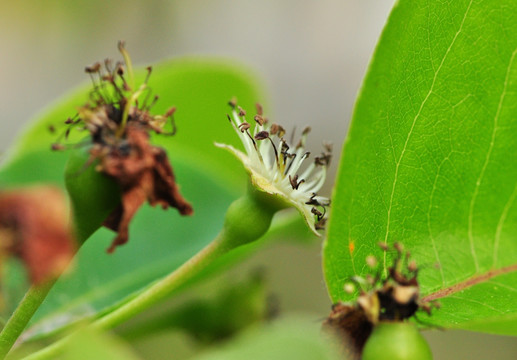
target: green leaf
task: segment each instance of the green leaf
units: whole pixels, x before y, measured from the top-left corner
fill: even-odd
[[[326,341],[321,335],[321,330],[318,324],[315,324],[314,318],[302,317],[283,319],[272,324],[256,328],[246,332],[232,342],[226,344],[219,349],[209,351],[195,358],[195,360],[239,360],[243,359],[254,360],[282,360],[286,359],[309,360],[329,360],[342,358],[335,349],[332,343]]]
[[[156,65],[149,85],[161,97],[155,109],[158,114],[173,105],[178,108],[175,117],[179,132],[174,136],[157,136],[153,139],[167,150],[183,194],[194,206],[195,215],[191,217],[180,217],[177,212],[145,207],[139,211],[130,228],[130,241],[110,256],[105,252],[115,234],[105,229],[99,229],[81,248],[73,270],[60,279],[36,314],[26,337],[43,334],[67,324],[79,318],[107,311],[150,283],[171,272],[210,242],[220,230],[227,207],[245,188],[247,176],[241,165],[224,151],[214,147],[213,142],[218,141],[236,145],[239,141],[225,116],[228,109],[227,101],[233,96],[237,96],[241,104],[249,108],[262,99],[260,88],[250,71],[237,64],[220,60],[180,59]],[[0,172],[0,186],[5,188],[38,182],[51,183],[64,187],[64,169],[69,152],[50,152],[50,144],[56,141],[57,135],[48,132],[48,125],[55,125],[60,132],[66,129],[57,127],[68,117],[74,115],[76,107],[86,101],[90,87],[83,87],[73,94],[58,102],[43,115],[38,117],[30,128],[21,138]],[[79,141],[85,134],[72,131],[72,141]]]
[[[91,359],[102,360],[123,359],[130,360],[136,360],[141,359],[130,349],[129,345],[110,334],[100,332],[89,328],[85,328],[80,330],[72,336],[65,346],[64,352],[60,359],[65,360],[87,360]]]
[[[419,277],[423,295],[428,299],[439,298],[443,307],[425,321],[445,327],[452,327],[517,335],[517,238],[517,160],[517,117],[517,2],[510,0],[475,1],[471,0],[446,1],[400,0],[395,6],[383,33],[356,105],[337,179],[327,241],[324,252],[325,276],[332,301],[351,298],[343,291],[343,284],[351,275],[367,273],[365,257],[371,254],[379,255],[384,270],[390,264],[391,254],[382,253],[377,243],[402,242],[422,268]]]

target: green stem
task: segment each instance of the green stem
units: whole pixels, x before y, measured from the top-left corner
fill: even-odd
[[[32,286],[28,291],[0,333],[0,358],[3,359],[9,352],[27,325],[30,320],[41,304],[56,281],[57,279],[38,286]]]
[[[236,247],[255,241],[264,235],[269,228],[273,216],[277,210],[281,209],[284,205],[272,203],[270,198],[264,198],[264,194],[252,189],[248,194],[235,201],[228,210],[222,232],[214,240],[201,251],[169,275],[152,285],[140,294],[112,312],[92,323],[91,327],[104,330],[113,328],[157,303],[165,298],[200,272],[213,261]],[[26,358],[26,360],[47,359],[52,359],[61,353],[68,340],[69,335],[54,344]]]
[[[100,227],[103,221],[113,210],[120,198],[118,190],[112,181],[95,171],[93,165],[84,171],[84,164],[89,160],[89,153],[83,150],[71,153],[65,172],[65,178],[69,194],[78,194],[72,197],[72,205],[76,219],[80,213],[82,218],[88,217],[89,221],[74,224],[77,239],[80,246]],[[59,278],[57,275],[53,280],[39,286],[32,286],[17,307],[0,333],[0,359],[4,358],[9,352],[35,313]],[[86,195],[84,191],[85,182],[92,191]],[[96,203],[92,205],[91,198],[96,199]],[[86,183],[91,180],[91,184]],[[95,196],[91,193],[98,194]],[[102,202],[97,199],[102,199]]]
[[[215,240],[176,270],[152,286],[140,295],[112,312],[94,322],[91,326],[101,329],[110,329],[122,323],[146,309],[160,300],[165,298],[174,290],[188,281],[194,275],[198,273],[202,270],[210,263],[229,250],[225,245],[224,239],[219,235]]]

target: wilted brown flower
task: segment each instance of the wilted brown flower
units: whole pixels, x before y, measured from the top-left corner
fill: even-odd
[[[120,186],[122,191],[121,205],[106,219],[104,226],[118,232],[117,236],[113,241],[108,251],[112,252],[116,246],[126,243],[128,239],[128,231],[129,223],[140,206],[147,201],[153,206],[158,205],[165,209],[170,206],[176,208],[183,215],[192,215],[192,208],[181,195],[175,182],[175,178],[166,154],[164,150],[149,144],[149,137],[146,131],[138,126],[129,122],[126,130],[128,147],[124,152],[117,148],[111,148],[109,153],[102,156],[103,147],[94,147],[91,155],[102,158],[99,167],[101,172],[115,179]]]
[[[342,340],[342,348],[348,359],[360,359],[363,348],[375,325],[381,321],[402,321],[413,317],[419,309],[430,314],[432,307],[438,307],[437,303],[426,302],[420,298],[420,288],[417,279],[418,269],[414,261],[409,261],[410,256],[409,252],[405,252],[401,244],[395,243],[393,247],[396,253],[392,266],[388,268],[388,276],[382,279],[380,270],[375,276],[359,277],[352,277],[350,283],[345,284],[345,289],[351,284],[357,284],[361,290],[356,302],[339,303],[333,305],[331,313],[324,323],[323,327],[327,331],[335,332]],[[373,260],[368,256],[366,262],[373,264]],[[390,250],[382,244],[384,251]]]
[[[65,198],[59,189],[47,186],[40,186],[31,188],[0,191],[0,251],[2,256],[12,255],[21,259],[27,268],[31,283],[39,284],[55,276],[61,274],[72,258],[76,250],[76,244],[69,225],[68,210]]]
[[[176,184],[174,174],[166,153],[163,149],[149,144],[149,132],[163,133],[166,124],[169,119],[173,127],[169,134],[174,134],[175,128],[172,116],[176,108],[172,108],[162,115],[151,115],[150,110],[158,99],[158,95],[151,98],[151,92],[147,85],[152,69],[148,66],[146,79],[139,87],[135,88],[131,62],[123,43],[119,43],[119,49],[124,58],[124,63],[118,62],[114,66],[110,60],[104,61],[104,67],[97,63],[86,68],[86,72],[91,76],[94,87],[90,95],[90,101],[78,110],[78,117],[65,121],[70,127],[81,126],[89,132],[92,144],[88,165],[98,161],[96,169],[114,180],[120,187],[122,192],[120,205],[106,220],[104,225],[118,233],[107,252],[113,252],[116,247],[127,242],[129,223],[141,205],[147,201],[152,205],[160,204],[163,208],[174,207],[183,215],[190,215],[193,211],[189,203],[182,197]],[[54,150],[63,147],[54,145]]]

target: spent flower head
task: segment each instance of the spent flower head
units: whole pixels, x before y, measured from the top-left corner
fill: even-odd
[[[349,358],[353,359],[358,358],[367,339],[370,335],[374,326],[381,322],[392,321],[403,321],[416,316],[417,311],[423,311],[430,315],[433,308],[439,308],[439,303],[425,300],[420,296],[420,286],[417,279],[419,270],[414,261],[410,259],[410,255],[400,243],[395,243],[393,247],[395,254],[392,265],[388,269],[387,275],[383,276],[383,272],[378,265],[378,261],[371,255],[366,258],[366,263],[374,273],[363,276],[353,276],[344,285],[344,291],[350,295],[358,289],[360,294],[354,302],[340,302],[333,305],[331,313],[324,323],[324,328],[334,331],[343,336],[349,352]],[[386,251],[391,249],[382,242],[380,247]]]
[[[280,197],[283,201],[299,210],[310,228],[315,234],[320,235],[317,230],[323,229],[326,221],[327,208],[330,204],[330,199],[316,195],[325,182],[327,169],[331,158],[331,145],[324,145],[324,150],[320,156],[315,157],[310,161],[310,154],[305,148],[307,135],[311,131],[308,127],[304,129],[298,142],[294,146],[285,139],[286,131],[282,126],[268,121],[264,116],[262,106],[257,104],[255,114],[251,125],[247,118],[246,111],[237,105],[236,100],[232,99],[229,103],[232,108],[231,114],[227,117],[244,145],[245,152],[238,150],[232,146],[224,144],[215,144],[219,147],[227,149],[241,161],[250,175],[253,185],[261,191]]]
[[[124,60],[114,64],[110,59],[104,60],[104,66],[99,62],[85,68],[92,80],[93,88],[89,95],[89,101],[83,106],[79,108],[76,116],[65,121],[68,126],[66,137],[75,126],[90,133],[88,142],[90,158],[85,166],[96,162],[96,170],[112,179],[119,185],[121,192],[121,203],[102,224],[118,233],[107,251],[113,252],[116,246],[127,243],[129,235],[129,223],[141,205],[147,201],[153,206],[158,204],[164,208],[174,207],[183,215],[190,215],[193,211],[191,206],[182,196],[176,183],[174,174],[165,150],[150,143],[150,132],[162,133],[167,120],[171,119],[172,133],[176,132],[172,116],[176,108],[171,108],[163,114],[153,115],[150,111],[159,98],[152,95],[148,83],[152,68],[147,66],[147,75],[140,85],[136,85],[130,57],[121,41],[118,47]],[[55,150],[64,149],[60,143],[52,145]]]

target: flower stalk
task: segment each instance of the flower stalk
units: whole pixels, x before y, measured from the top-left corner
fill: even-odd
[[[97,329],[108,330],[113,328],[154,305],[159,302],[184,285],[191,279],[202,271],[211,263],[231,250],[259,239],[268,231],[273,217],[276,212],[287,206],[280,202],[271,202],[265,194],[251,185],[246,194],[232,203],[227,212],[222,230],[216,238],[202,250],[170,274],[152,285],[140,294],[112,312],[93,322],[91,326]],[[61,353],[69,337],[69,336],[26,358],[26,360],[47,359],[53,359]]]

